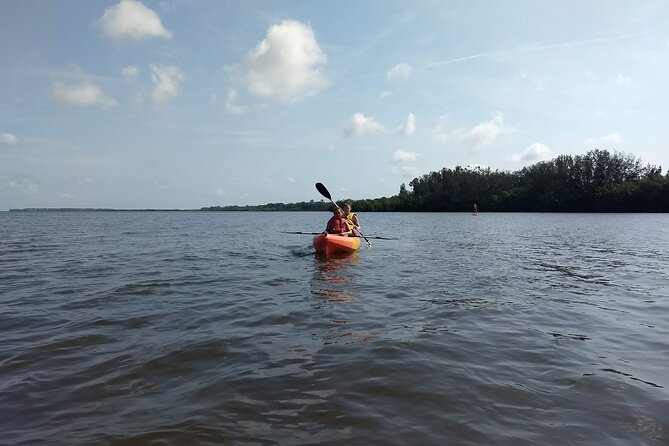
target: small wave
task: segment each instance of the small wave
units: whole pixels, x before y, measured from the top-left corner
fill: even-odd
[[[121,319],[99,318],[87,323],[85,327],[120,327],[126,329],[138,329],[150,326],[153,324],[151,316],[144,316],[142,317],[134,317],[125,319]]]
[[[309,246],[302,246],[304,247],[295,248],[290,250],[290,252],[293,256],[298,257],[303,257],[310,256],[315,254],[315,250],[313,247]]]
[[[278,286],[286,285],[287,284],[298,283],[297,279],[279,277],[281,278],[274,278],[264,281],[263,284],[271,287]]]
[[[601,371],[608,372],[624,376],[632,380],[644,383],[645,384],[649,385],[656,388],[663,388],[663,386],[656,384],[652,382],[643,380],[635,377],[631,374],[623,372],[610,368],[603,368],[605,369],[600,369]]]
[[[110,294],[126,296],[140,296],[161,295],[166,294],[166,290],[172,287],[172,283],[167,281],[149,281],[151,282],[137,283],[132,283],[124,284],[115,288],[110,291]]]
[[[591,340],[592,338],[588,336],[579,334],[572,334],[570,333],[566,334],[550,332],[546,332],[550,335],[556,338],[561,338],[577,340],[584,341]]]
[[[57,357],[62,357],[70,355],[76,352],[90,348],[97,345],[114,343],[116,339],[100,334],[90,334],[86,335],[74,336],[37,345],[26,351],[10,357],[0,363],[0,371],[5,373],[22,369],[27,370],[31,369],[36,365],[48,358],[48,360],[52,360]]]
[[[538,266],[540,271],[554,271],[560,273],[565,276],[586,282],[594,283],[600,285],[612,285],[611,280],[607,279],[600,275],[583,273],[579,267],[555,264],[544,262],[538,262],[536,265]]]

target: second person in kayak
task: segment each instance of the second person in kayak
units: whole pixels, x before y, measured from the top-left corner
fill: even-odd
[[[345,202],[343,205],[343,211],[349,231],[351,231],[352,235],[357,236],[361,236],[359,231],[361,227],[357,214],[352,212],[352,207],[350,202]]]
[[[332,234],[342,236],[347,236],[351,235],[351,231],[348,227],[346,218],[344,218],[344,213],[341,208],[338,207],[333,210],[333,215],[328,222],[324,233],[328,234]]]

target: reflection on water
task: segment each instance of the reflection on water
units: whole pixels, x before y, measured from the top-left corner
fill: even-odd
[[[350,273],[359,261],[359,252],[356,251],[351,253],[341,253],[327,256],[321,255],[316,255],[314,260],[316,264],[315,274],[312,283],[312,294],[323,298],[328,302],[344,302],[359,298],[359,296],[349,290],[354,282],[354,275]]]
[[[356,279],[355,270],[360,260],[360,252],[356,251],[351,253],[345,253],[331,254],[327,256],[321,255],[316,255],[314,261],[316,266],[311,285],[311,292],[318,300],[319,306],[337,304],[342,304],[342,306],[330,309],[337,314],[330,321],[335,330],[334,334],[328,334],[323,337],[326,344],[338,342],[343,339],[358,341],[367,341],[373,337],[369,334],[360,334],[348,328],[355,325],[356,321],[346,316],[352,312],[358,313],[364,312],[364,308],[359,308],[362,303],[360,295],[355,291]]]

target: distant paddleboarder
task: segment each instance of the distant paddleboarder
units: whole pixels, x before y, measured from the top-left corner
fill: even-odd
[[[473,206],[472,214],[476,216],[477,215],[478,215],[477,203],[474,203]]]

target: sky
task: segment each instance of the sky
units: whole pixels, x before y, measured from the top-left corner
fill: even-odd
[[[335,200],[373,198],[396,195],[401,184],[443,167],[478,166],[511,171],[561,155],[583,154],[595,148],[634,154],[644,162],[669,169],[669,1],[491,1],[377,0],[373,1],[77,0],[58,2],[35,0],[0,0],[0,210],[31,207],[180,208],[321,200],[313,183],[324,182]]]

